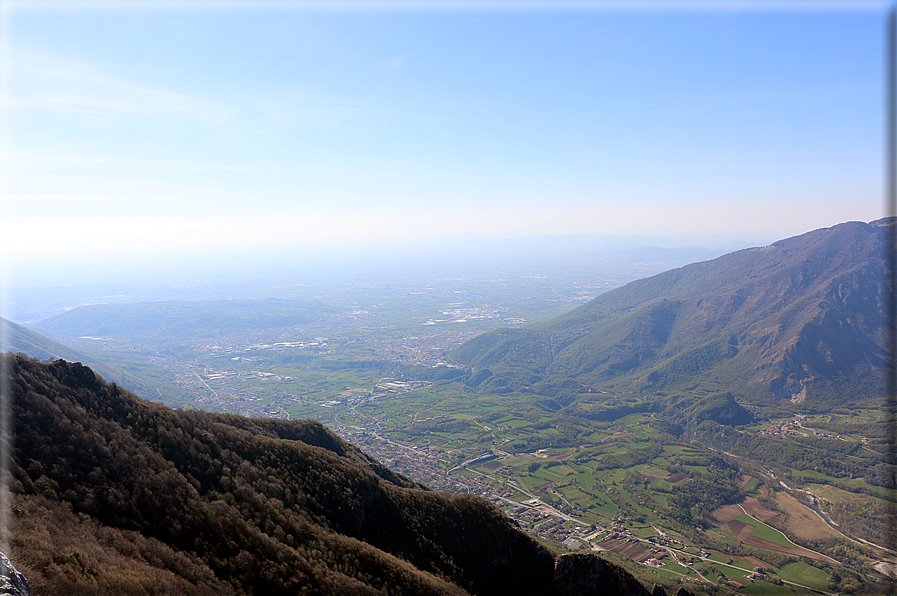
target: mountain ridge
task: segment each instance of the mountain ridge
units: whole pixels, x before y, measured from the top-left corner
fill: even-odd
[[[891,261],[886,254],[893,217],[869,223],[850,222],[664,272],[614,289],[559,317],[519,330],[500,330],[476,337],[449,354],[453,361],[473,369],[487,369],[493,374],[482,390],[505,389],[564,396],[610,387],[638,391],[678,390],[686,387],[686,379],[698,375],[713,390],[735,390],[762,403],[804,402],[808,392],[821,394],[841,391],[870,371],[884,371],[892,365],[885,344],[885,312],[889,291],[884,286],[884,274]],[[729,386],[712,383],[713,376],[723,378]]]
[[[134,375],[109,365],[27,328],[0,317],[0,336],[5,344],[1,348],[12,353],[20,353],[42,360],[52,360],[61,359],[71,362],[80,362],[96,371],[106,379],[134,391],[146,390],[146,383]]]
[[[317,301],[293,299],[265,298],[255,300],[251,299],[181,300],[154,301],[119,304],[97,304],[76,308],[29,325],[35,329],[50,336],[68,338],[83,336],[105,336],[152,341],[159,339],[209,337],[219,334],[222,327],[237,332],[260,327],[289,327],[306,323],[318,316],[333,313],[333,307]]]

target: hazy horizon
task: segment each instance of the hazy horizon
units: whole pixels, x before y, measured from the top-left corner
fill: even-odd
[[[596,236],[666,238],[669,246],[701,246],[707,240],[732,251],[852,220],[870,221],[884,216],[884,3],[730,3],[611,4],[587,1],[555,8],[539,3],[460,5],[442,1],[424,5],[359,2],[337,8],[305,3],[122,3],[3,3],[0,84],[1,221],[6,286],[203,268],[216,263],[241,267],[294,262],[324,266],[331,262],[432,251],[533,237]]]

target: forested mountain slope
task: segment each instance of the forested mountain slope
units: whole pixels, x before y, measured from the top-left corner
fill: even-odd
[[[893,365],[886,346],[886,307],[895,290],[885,286],[885,275],[893,254],[890,238],[895,218],[868,223],[850,222],[672,270],[604,293],[592,301],[555,319],[519,330],[499,330],[475,338],[451,352],[451,359],[476,371],[486,369],[493,375],[479,374],[484,391],[527,391],[568,399],[593,389],[613,388],[652,393],[700,388],[710,391],[729,390],[762,403],[805,402],[809,408],[847,402],[877,403],[883,394],[883,372]]]
[[[312,421],[263,420],[195,411],[178,411],[143,400],[99,378],[87,367],[63,361],[44,363],[19,356],[11,359],[11,387],[14,400],[14,487],[17,499],[13,546],[15,563],[38,591],[72,594],[376,594],[562,594],[554,586],[555,558],[488,502],[476,496],[437,493],[394,473]]]

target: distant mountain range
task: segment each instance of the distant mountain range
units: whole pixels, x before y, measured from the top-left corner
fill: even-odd
[[[469,368],[470,377],[482,392],[522,391],[550,397],[561,407],[574,401],[598,403],[614,392],[666,397],[683,393],[701,397],[726,391],[753,403],[769,405],[792,403],[804,408],[825,409],[836,405],[863,404],[877,406],[884,395],[884,377],[894,364],[886,340],[886,311],[896,289],[885,285],[886,274],[893,261],[892,230],[897,220],[889,218],[868,223],[850,222],[661,273],[617,288],[566,314],[528,328],[499,330],[476,337],[450,353],[450,359]]]
[[[117,595],[138,594],[262,595],[297,594],[451,594],[576,596],[580,594],[649,596],[649,592],[624,570],[593,555],[556,556],[523,533],[517,525],[486,500],[476,496],[437,493],[396,474],[312,421],[265,420],[195,411],[178,411],[143,400],[101,379],[86,367],[61,360],[47,364],[20,356],[11,361],[14,423],[15,563],[37,593]]]
[[[141,302],[126,304],[101,304],[79,307],[31,325],[42,333],[61,338],[77,338],[82,336],[101,337],[109,336],[121,339],[168,342],[186,338],[193,339],[257,329],[266,329],[299,325],[334,312],[334,307],[316,301],[267,298],[263,299]]]

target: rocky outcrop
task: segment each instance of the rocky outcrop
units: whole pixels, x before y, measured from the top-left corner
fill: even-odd
[[[559,557],[556,561],[554,579],[557,596],[657,596],[657,590],[652,594],[630,574],[621,568],[593,554],[567,554]]]
[[[556,562],[554,578],[555,596],[668,596],[663,587],[655,584],[650,592],[626,570],[593,554],[567,554],[559,556]],[[673,596],[695,596],[689,590],[680,587]]]
[[[21,573],[16,570],[6,555],[0,552],[0,596],[30,596],[30,588],[27,581]]]

